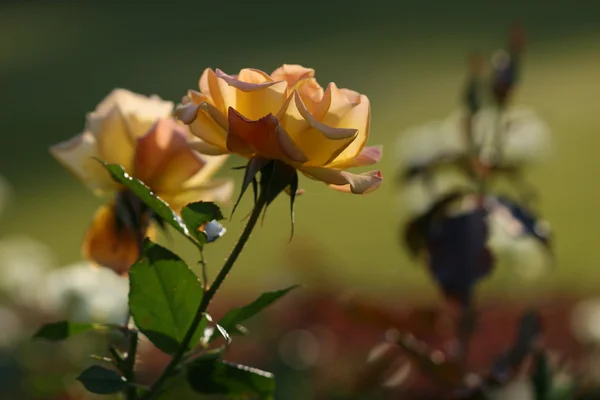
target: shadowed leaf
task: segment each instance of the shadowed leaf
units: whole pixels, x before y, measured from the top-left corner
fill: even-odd
[[[90,331],[94,331],[114,329],[118,329],[119,327],[115,325],[92,324],[82,323],[75,323],[67,321],[60,321],[58,322],[50,323],[43,326],[34,334],[33,339],[44,339],[52,341],[60,341],[79,334]]]
[[[127,383],[123,377],[119,375],[116,371],[104,368],[97,365],[94,365],[85,370],[78,376],[77,380],[79,380],[89,392],[97,394],[110,394],[118,392],[126,388],[127,387]]]
[[[137,327],[162,351],[168,353],[173,353],[178,350],[179,345],[196,314],[196,308],[203,296],[202,286],[197,277],[189,267],[177,255],[147,239],[144,244],[144,250],[141,259],[130,268],[130,282],[129,306]],[[203,331],[198,329],[191,343],[195,345],[200,341]]]

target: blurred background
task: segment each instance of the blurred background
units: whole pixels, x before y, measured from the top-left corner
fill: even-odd
[[[247,66],[270,72],[285,62],[313,67],[322,86],[331,81],[368,95],[372,102],[371,145],[384,144],[384,157],[380,167],[386,180],[379,190],[365,197],[339,194],[318,183],[300,179],[306,193],[297,199],[295,238],[289,243],[289,204],[282,197],[271,206],[263,226],[257,229],[225,285],[227,294],[218,299],[236,304],[255,297],[259,292],[303,280],[303,272],[315,270],[296,261],[319,259],[318,272],[330,284],[375,300],[398,305],[410,299],[427,302],[437,298],[437,291],[428,279],[426,271],[412,262],[399,242],[399,230],[407,215],[395,179],[399,164],[397,145],[400,135],[410,127],[447,116],[458,107],[465,79],[467,54],[476,49],[486,54],[505,44],[508,27],[517,20],[524,26],[527,37],[522,79],[515,103],[531,106],[552,130],[553,153],[544,163],[528,171],[528,179],[537,187],[541,201],[538,208],[556,232],[556,269],[539,283],[523,285],[509,270],[496,270],[480,289],[481,296],[493,298],[570,297],[594,294],[600,286],[600,263],[596,253],[600,195],[596,180],[599,175],[600,121],[598,94],[600,87],[600,3],[594,0],[565,2],[503,0],[492,4],[478,1],[410,1],[382,2],[310,0],[300,1],[188,1],[3,1],[0,6],[0,113],[3,129],[0,139],[0,174],[8,186],[1,194],[0,240],[28,237],[50,248],[53,267],[79,262],[82,234],[101,202],[49,156],[48,146],[82,132],[85,115],[116,86],[178,102],[188,89],[197,89],[199,76],[206,67],[219,68],[232,74]],[[251,209],[248,195],[228,227],[228,235],[207,249],[208,268],[213,275],[237,238],[245,210]],[[228,169],[243,163],[232,156],[220,174],[242,178],[241,172]],[[174,248],[193,260],[193,249],[177,240]]]

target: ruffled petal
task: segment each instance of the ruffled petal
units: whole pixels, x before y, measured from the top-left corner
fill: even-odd
[[[284,129],[280,126],[277,118],[271,114],[254,121],[244,117],[236,110],[230,107],[229,112],[229,130],[227,140],[227,146],[231,151],[248,157],[257,154],[264,158],[280,160],[290,164],[306,162],[307,159],[303,152],[299,149]]]
[[[83,247],[83,252],[84,256],[99,265],[111,269],[118,274],[122,275],[126,274],[132,264],[136,261],[139,256],[139,241],[136,233],[124,227],[120,229],[117,225],[117,219],[113,202],[100,207],[96,213],[92,222],[85,235]]]
[[[169,179],[168,175],[173,174],[179,176],[179,172],[173,171],[171,165],[174,159],[181,156],[182,153],[192,153],[188,145],[188,141],[187,132],[184,126],[180,125],[173,119],[162,119],[156,123],[149,133],[137,140],[134,162],[133,175],[144,182],[154,190],[157,191],[161,184],[165,179]],[[180,166],[186,170],[193,167],[197,169],[202,167],[194,163],[189,162],[190,165],[184,164]]]
[[[183,207],[190,203],[198,201],[208,201],[224,203],[230,202],[235,189],[235,184],[233,180],[229,179],[216,179],[214,180],[195,187],[190,187],[176,193],[169,193],[163,194],[161,198],[167,202],[176,212],[180,212]]]
[[[356,129],[341,128],[328,126],[316,120],[306,107],[298,92],[295,91],[285,109],[279,113],[282,125],[296,144],[306,156],[308,158],[307,165],[316,166],[321,166],[326,164],[339,155],[345,148],[351,144],[357,133]]]
[[[208,103],[195,104],[191,102],[190,103],[179,105],[175,111],[175,116],[184,123],[188,125],[191,133],[206,142],[210,144],[223,149],[227,149],[226,142],[226,134],[228,127],[227,118],[222,114],[215,107]]]
[[[203,155],[216,156],[227,154],[230,153],[228,149],[213,145],[202,140],[194,140],[189,143],[190,148],[197,151]]]
[[[301,167],[300,171],[310,178],[328,183],[333,189],[356,194],[365,194],[376,190],[381,184],[383,179],[380,171],[372,171],[360,174],[355,174],[344,171],[336,170],[327,168],[313,167]]]
[[[62,142],[50,147],[50,152],[55,159],[84,183],[89,188],[94,192],[99,195],[117,188],[117,185],[97,159],[100,158],[95,137],[89,132],[85,132],[66,141]]]
[[[297,64],[284,64],[271,73],[271,78],[276,81],[280,81],[285,80],[290,88],[293,88],[301,79],[311,78],[315,76],[315,70],[311,68],[307,68]]]
[[[382,157],[383,150],[383,146],[379,145],[374,146],[368,146],[364,147],[361,151],[356,157],[346,160],[338,161],[330,163],[328,167],[336,169],[345,169],[354,167],[358,167],[372,165],[380,161]]]
[[[354,158],[361,152],[367,141],[370,129],[370,102],[366,95],[360,95],[360,103],[352,107],[339,121],[335,126],[342,128],[353,128],[358,130],[355,140],[348,146],[333,161],[340,162]]]
[[[235,100],[232,96],[225,101],[225,106],[234,108],[243,116],[251,120],[257,120],[271,113],[275,114],[280,110],[286,99],[287,82],[283,81],[277,82],[273,81],[268,75],[261,71],[250,69],[243,69],[237,77],[226,74],[222,71],[217,69],[216,76],[221,80],[235,89]]]
[[[101,159],[106,162],[122,165],[126,171],[131,171],[135,147],[135,143],[133,138],[130,134],[123,115],[118,107],[114,107],[109,113],[87,125],[94,136],[95,136],[98,148],[98,152]]]
[[[87,117],[88,129],[95,133],[95,126],[112,113],[116,107],[124,118],[123,122],[127,128],[127,132],[132,140],[146,133],[153,123],[158,119],[170,116],[174,106],[173,102],[163,100],[158,96],[154,95],[150,96],[146,96],[129,91],[125,89],[117,88],[106,96],[93,112],[89,113]],[[130,116],[134,116],[136,121],[130,121]]]

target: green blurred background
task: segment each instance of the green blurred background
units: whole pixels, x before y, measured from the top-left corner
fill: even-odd
[[[491,3],[472,1],[288,1],[107,1],[96,3],[83,1],[3,2],[0,6],[0,94],[1,98],[0,173],[13,184],[16,196],[0,219],[0,235],[25,233],[53,247],[61,265],[79,260],[82,235],[101,200],[95,198],[49,156],[47,146],[82,132],[85,114],[116,86],[177,101],[196,84],[203,69],[209,66],[233,73],[246,66],[271,71],[283,63],[297,63],[315,68],[321,85],[331,81],[369,95],[372,102],[371,144],[384,144],[384,158],[380,166],[387,180],[381,189],[365,197],[341,194],[304,178],[301,183],[307,194],[298,199],[296,237],[288,244],[290,228],[287,198],[280,198],[269,210],[264,225],[257,229],[225,288],[255,291],[297,279],[290,272],[288,251],[323,251],[326,278],[353,290],[382,298],[405,293],[430,295],[433,291],[423,270],[414,266],[398,243],[398,229],[405,216],[394,178],[397,166],[396,147],[397,136],[413,125],[444,117],[456,108],[465,73],[466,55],[474,49],[490,53],[504,44],[510,24],[521,20],[528,38],[523,78],[516,102],[533,107],[552,129],[555,151],[550,160],[528,173],[542,195],[541,210],[557,234],[557,270],[547,279],[533,287],[516,285],[509,273],[498,273],[487,284],[492,294],[526,294],[542,291],[589,292],[600,286],[597,240],[600,164],[598,160],[600,144],[600,4],[597,0],[564,2],[506,0]],[[212,273],[222,261],[242,228],[240,220],[251,205],[247,197],[230,225],[228,235],[209,249],[207,254]],[[192,250],[178,241],[176,248],[193,258]],[[226,169],[219,174],[241,177],[240,172]],[[240,159],[231,158],[228,167],[242,164]]]

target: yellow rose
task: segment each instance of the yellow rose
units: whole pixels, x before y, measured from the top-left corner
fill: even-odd
[[[206,69],[199,80],[200,91],[191,90],[176,110],[175,115],[190,127],[191,132],[202,140],[194,145],[197,150],[205,154],[215,155],[233,153],[249,158],[256,156],[281,161],[292,166],[310,178],[322,181],[337,189],[354,193],[364,193],[377,189],[383,180],[379,170],[356,175],[345,170],[349,168],[374,164],[380,160],[382,153],[381,146],[365,147],[369,134],[370,114],[370,102],[366,96],[348,89],[340,89],[331,82],[324,91],[314,77],[314,70],[297,65],[284,65],[270,74],[254,69],[244,69],[236,76],[229,75],[219,70]]]
[[[96,194],[117,193],[113,199],[98,210],[84,240],[83,250],[86,257],[119,273],[126,273],[129,267],[138,257],[140,244],[151,221],[151,214],[139,200],[111,178],[109,174],[95,158],[108,162],[122,165],[129,174],[143,181],[178,213],[187,203],[199,200],[212,201],[228,201],[234,186],[230,180],[209,180],[225,160],[226,156],[203,156],[189,148],[190,135],[186,126],[171,118],[173,104],[155,96],[147,97],[117,88],[99,104],[95,111],[88,114],[86,128],[83,133],[50,148],[51,154]]]

